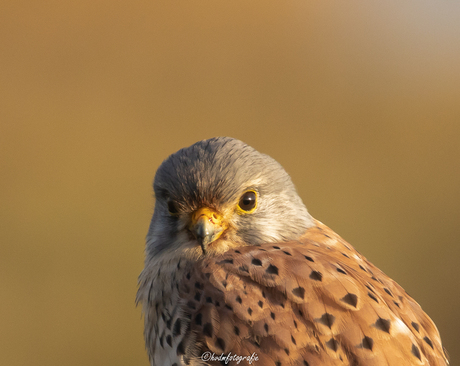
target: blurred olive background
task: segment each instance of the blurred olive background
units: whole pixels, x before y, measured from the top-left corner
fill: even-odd
[[[143,266],[144,239],[154,204],[151,184],[157,166],[173,152],[196,141],[218,135],[234,136],[275,158],[288,170],[311,213],[336,231],[407,290],[436,322],[454,365],[459,357],[460,243],[460,1],[275,1],[267,0],[233,1],[200,0],[178,1],[3,1],[0,6],[0,273],[0,365],[149,365],[143,344],[141,311],[134,304],[138,276]]]

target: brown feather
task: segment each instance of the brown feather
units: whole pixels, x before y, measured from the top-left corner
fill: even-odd
[[[418,305],[402,288],[364,258],[349,244],[320,222],[316,221],[316,226],[309,229],[299,240],[284,243],[242,247],[215,257],[207,257],[191,267],[189,276],[184,275],[180,288],[181,300],[190,319],[190,331],[198,337],[197,341],[201,348],[198,353],[208,351],[248,356],[254,353],[258,355],[260,365],[364,365],[368,366],[393,365],[447,365],[439,334],[434,324]]]

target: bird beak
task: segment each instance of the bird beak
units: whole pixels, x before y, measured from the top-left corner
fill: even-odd
[[[206,250],[208,245],[219,238],[223,232],[227,228],[227,224],[219,213],[207,207],[202,207],[193,213],[191,217],[191,221],[188,227],[191,232],[193,233],[200,245],[204,254],[206,254]]]

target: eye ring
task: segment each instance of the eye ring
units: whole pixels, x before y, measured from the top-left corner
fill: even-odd
[[[168,211],[170,215],[175,216],[179,213],[176,203],[171,199],[168,199],[167,202]]]
[[[242,195],[239,201],[237,208],[240,214],[246,214],[254,212],[257,207],[257,195],[256,191],[252,190],[248,190]]]

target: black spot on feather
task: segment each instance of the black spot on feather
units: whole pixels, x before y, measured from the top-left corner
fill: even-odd
[[[358,299],[357,295],[350,293],[349,293],[340,300],[356,308],[357,307]]]
[[[300,297],[302,299],[304,299],[305,293],[305,289],[302,287],[298,287],[294,289],[293,288],[292,292],[295,296]]]
[[[314,280],[317,281],[322,281],[322,280],[323,274],[322,276],[321,272],[317,271],[312,271],[309,277]]]
[[[382,331],[386,332],[390,334],[390,331],[391,323],[390,319],[384,319],[379,317],[374,325],[375,327],[376,328]]]
[[[325,325],[329,328],[331,329],[335,321],[335,317],[331,314],[326,312],[317,320],[321,323]]]
[[[421,361],[421,354],[419,349],[416,345],[412,344],[412,348],[411,350],[412,354],[416,357]]]
[[[365,336],[362,340],[362,348],[367,349],[372,351],[374,342],[373,339],[367,336]]]

